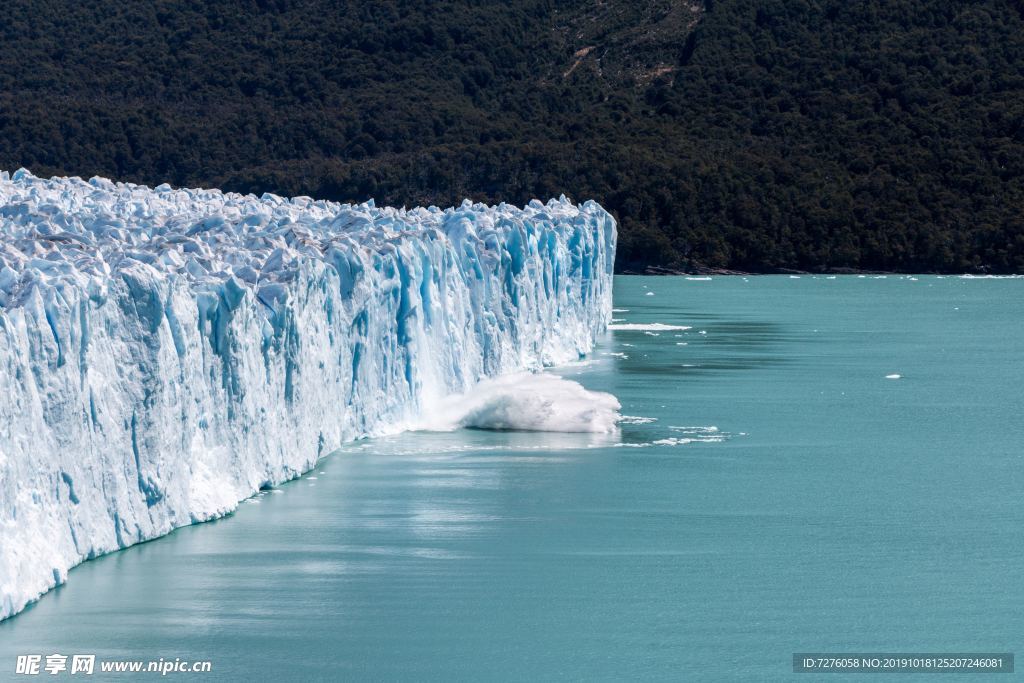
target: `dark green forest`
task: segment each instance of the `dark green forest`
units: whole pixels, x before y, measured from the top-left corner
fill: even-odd
[[[435,2],[337,0],[107,1],[5,0],[0,9],[0,169],[28,168],[38,175],[98,175],[147,184],[171,184],[406,205],[454,205],[464,198],[519,203],[564,193],[575,200],[597,199],[620,220],[619,269],[844,270],[1024,272],[1024,3],[1020,0],[939,1],[917,0],[439,0]]]

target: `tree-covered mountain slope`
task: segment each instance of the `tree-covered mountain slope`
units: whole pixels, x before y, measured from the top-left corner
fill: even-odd
[[[767,271],[783,268],[1024,272],[1024,4],[1018,0],[947,2],[919,0],[609,0],[413,1],[227,0],[222,2],[74,3],[49,0],[8,0],[0,12],[0,168],[29,167],[35,174],[101,175],[150,184],[173,184],[403,204],[453,205],[464,199],[517,202],[562,194],[599,201],[620,219],[619,269],[712,267]]]

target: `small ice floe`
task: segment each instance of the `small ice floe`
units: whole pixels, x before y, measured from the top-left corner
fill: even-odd
[[[707,333],[707,331],[705,330],[701,330],[697,333],[701,335],[706,335]]]
[[[644,335],[656,337],[661,335],[660,334],[656,332],[646,331],[644,331]]]
[[[789,279],[801,279],[801,276],[797,275],[791,275],[790,274]]]
[[[657,332],[668,331],[683,331],[691,329],[689,326],[671,325],[660,323],[614,323],[607,326],[610,330],[633,331]]]
[[[710,277],[686,277],[686,280],[691,281],[710,281],[713,279]]]
[[[317,476],[311,476],[306,478],[308,479],[306,480],[313,481],[317,480]]]
[[[622,318],[612,318],[611,321],[612,324],[625,322],[626,319]]]
[[[893,373],[894,374],[890,374],[886,375],[886,379],[901,379],[902,375],[901,374]]]
[[[603,352],[602,355],[624,359],[628,359],[628,355],[624,353],[620,352]]]
[[[834,280],[838,278],[834,275],[830,276],[827,276],[826,279],[829,280]]]
[[[654,292],[648,291],[647,293],[646,291],[646,296],[654,296]]]
[[[688,344],[688,342],[675,342],[675,345],[680,346],[687,346]]]
[[[629,312],[630,309],[618,308],[613,308],[612,311],[614,313],[624,313]]]

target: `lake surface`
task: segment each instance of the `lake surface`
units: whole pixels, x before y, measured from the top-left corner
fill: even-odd
[[[94,653],[101,659],[210,659],[214,669],[200,680],[461,679],[777,679],[790,677],[793,652],[1024,652],[1024,279],[780,277],[698,279],[621,277],[616,280],[616,316],[626,323],[692,326],[690,330],[614,330],[588,361],[558,371],[590,388],[614,393],[633,418],[618,436],[492,432],[419,433],[354,444],[327,458],[308,476],[245,503],[231,516],[84,564],[70,573],[69,582],[0,627],[0,667],[13,673],[15,654]]]

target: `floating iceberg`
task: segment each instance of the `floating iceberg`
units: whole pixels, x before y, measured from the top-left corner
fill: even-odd
[[[483,379],[580,358],[610,322],[616,229],[612,217],[593,201],[576,207],[564,198],[520,208],[463,203],[458,209],[398,209],[291,198],[119,184],[103,179],[40,179],[23,170],[0,176],[0,616],[8,617],[65,578],[70,568],[86,559],[168,533],[176,527],[221,516],[260,489],[296,477],[345,441],[415,426],[423,406],[464,391]]]

